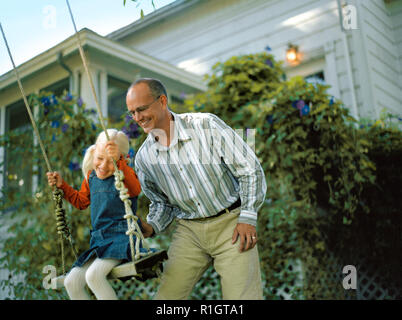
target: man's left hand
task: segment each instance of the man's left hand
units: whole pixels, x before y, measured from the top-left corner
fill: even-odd
[[[249,224],[242,223],[238,223],[235,228],[232,238],[232,244],[234,244],[240,236],[240,244],[239,251],[242,252],[254,248],[257,242],[257,238],[256,229],[255,227]]]

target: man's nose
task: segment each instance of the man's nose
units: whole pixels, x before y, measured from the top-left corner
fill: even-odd
[[[143,117],[140,112],[135,112],[133,116],[134,121],[138,122],[137,123],[141,121]]]

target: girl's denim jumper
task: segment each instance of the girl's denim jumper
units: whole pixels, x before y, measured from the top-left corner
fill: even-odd
[[[127,222],[123,217],[125,214],[124,202],[119,198],[119,193],[115,187],[115,179],[114,175],[102,180],[96,176],[95,169],[90,174],[88,182],[90,190],[91,209],[91,222],[92,226],[90,244],[90,249],[81,254],[73,266],[81,267],[92,258],[109,258],[120,259],[126,262],[132,260],[129,241],[129,236],[125,234],[128,228]],[[137,197],[129,198],[131,201],[131,207],[134,215],[137,207]],[[140,220],[137,220],[138,225],[141,227]],[[135,242],[137,239],[133,236]]]

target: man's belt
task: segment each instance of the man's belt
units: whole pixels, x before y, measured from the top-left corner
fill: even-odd
[[[236,202],[231,205],[230,207],[226,208],[219,212],[215,215],[208,217],[200,218],[190,219],[193,221],[205,221],[212,218],[215,218],[227,212],[228,211],[226,210],[231,211],[239,207],[240,207],[241,204],[240,197]]]
[[[241,206],[241,202],[239,197],[238,200],[229,207],[224,209],[216,214],[217,215],[211,216],[211,218],[220,216],[221,215],[225,213],[227,211],[225,210],[231,211]]]

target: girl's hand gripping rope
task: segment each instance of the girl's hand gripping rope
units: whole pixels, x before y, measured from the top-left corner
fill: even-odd
[[[58,188],[60,188],[62,185],[62,180],[61,175],[57,172],[47,172],[46,174],[48,178],[48,183],[51,187],[55,186]]]

